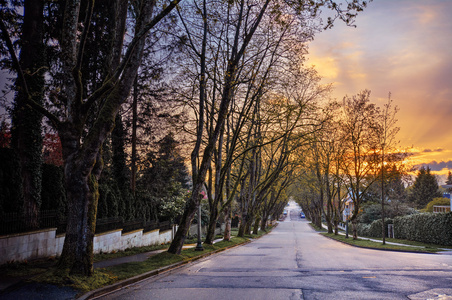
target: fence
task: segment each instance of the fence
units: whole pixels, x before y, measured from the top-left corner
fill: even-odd
[[[6,213],[0,216],[0,235],[6,235],[27,232],[33,230],[39,230],[51,228],[57,228],[56,234],[61,234],[65,233],[67,224],[65,219],[58,215],[58,210],[44,210],[40,212],[39,221],[39,228],[32,227],[30,222],[24,218],[22,214],[18,213]],[[97,234],[113,230],[122,229],[124,233],[140,229],[141,229],[145,232],[157,229],[164,230],[172,229],[172,225],[170,221],[166,221],[160,222],[156,220],[147,221],[138,219],[139,220],[134,220],[124,221],[122,217],[113,217],[109,218],[97,219],[95,233]]]
[[[37,228],[33,227],[30,221],[25,218],[21,213],[5,213],[1,215],[0,226],[0,235],[4,235],[25,232],[32,230],[38,229],[53,228],[57,228],[59,223],[58,220],[58,210],[48,210],[46,211],[41,211],[39,218],[39,227]]]

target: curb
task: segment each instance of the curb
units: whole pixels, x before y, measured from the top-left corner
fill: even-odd
[[[129,278],[123,280],[115,283],[111,285],[105,286],[95,290],[86,293],[75,299],[83,300],[92,299],[106,294],[112,292],[121,288],[132,284],[148,278],[175,270],[184,266],[188,264],[209,256],[231,249],[237,247],[245,245],[252,242],[254,240],[249,240],[240,244],[220,249],[194,257],[190,259],[173,264]]]

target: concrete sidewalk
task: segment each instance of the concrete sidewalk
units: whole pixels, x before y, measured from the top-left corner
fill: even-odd
[[[423,246],[419,246],[406,244],[391,242],[385,241],[386,244],[401,246],[411,247],[421,249],[426,248]],[[450,249],[438,248],[444,251],[436,253],[441,254],[452,255],[452,250]],[[366,237],[362,237],[358,236],[359,239],[372,241],[375,242],[382,242],[382,240],[374,239]],[[324,229],[328,229],[328,227],[324,224],[322,222],[322,226]],[[338,234],[346,236],[345,235],[345,233],[341,231],[339,231]]]
[[[150,257],[163,252],[167,251],[167,249],[159,249],[161,250],[156,250],[138,254],[116,258],[111,259],[102,261],[94,262],[94,269],[103,268],[133,262],[142,262],[146,260]],[[25,280],[34,276],[32,275],[28,276],[12,277],[8,277],[0,275],[0,299],[3,299],[2,292],[15,287],[13,286],[19,285]],[[196,244],[188,244],[183,246],[183,249],[193,248],[196,247]],[[218,239],[213,241],[216,243],[224,239]]]

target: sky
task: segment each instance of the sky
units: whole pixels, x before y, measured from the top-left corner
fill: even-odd
[[[389,94],[399,108],[398,119],[400,146],[416,154],[410,157],[413,165],[425,164],[438,174],[446,174],[452,168],[452,0],[373,0],[368,6],[356,19],[356,28],[348,27],[337,19],[333,28],[317,34],[309,46],[308,64],[314,65],[323,78],[323,83],[333,83],[334,88],[333,97],[340,100],[346,95],[352,96],[365,89],[371,90],[371,100],[380,105],[386,104]],[[1,87],[7,74],[2,72],[0,75]],[[0,110],[0,119],[5,116],[5,110]]]
[[[317,34],[313,42],[309,45],[308,65],[314,65],[325,83],[333,83],[334,88],[333,97],[340,101],[345,95],[352,96],[365,89],[371,90],[371,101],[381,106],[387,102],[389,93],[400,110],[397,115],[398,122],[400,146],[414,152],[410,162],[414,165],[427,164],[437,174],[446,174],[452,168],[452,0],[374,0],[356,19],[354,28],[337,21],[333,28]]]

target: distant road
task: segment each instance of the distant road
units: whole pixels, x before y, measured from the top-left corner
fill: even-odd
[[[217,254],[177,270],[170,274],[147,279],[103,297],[102,299],[226,299],[335,299],[435,299],[448,300],[452,299],[452,256],[448,255],[422,254],[382,251],[351,247],[323,237],[310,228],[308,221],[299,218],[299,208],[292,202],[288,208],[288,217],[269,234],[249,244]]]

